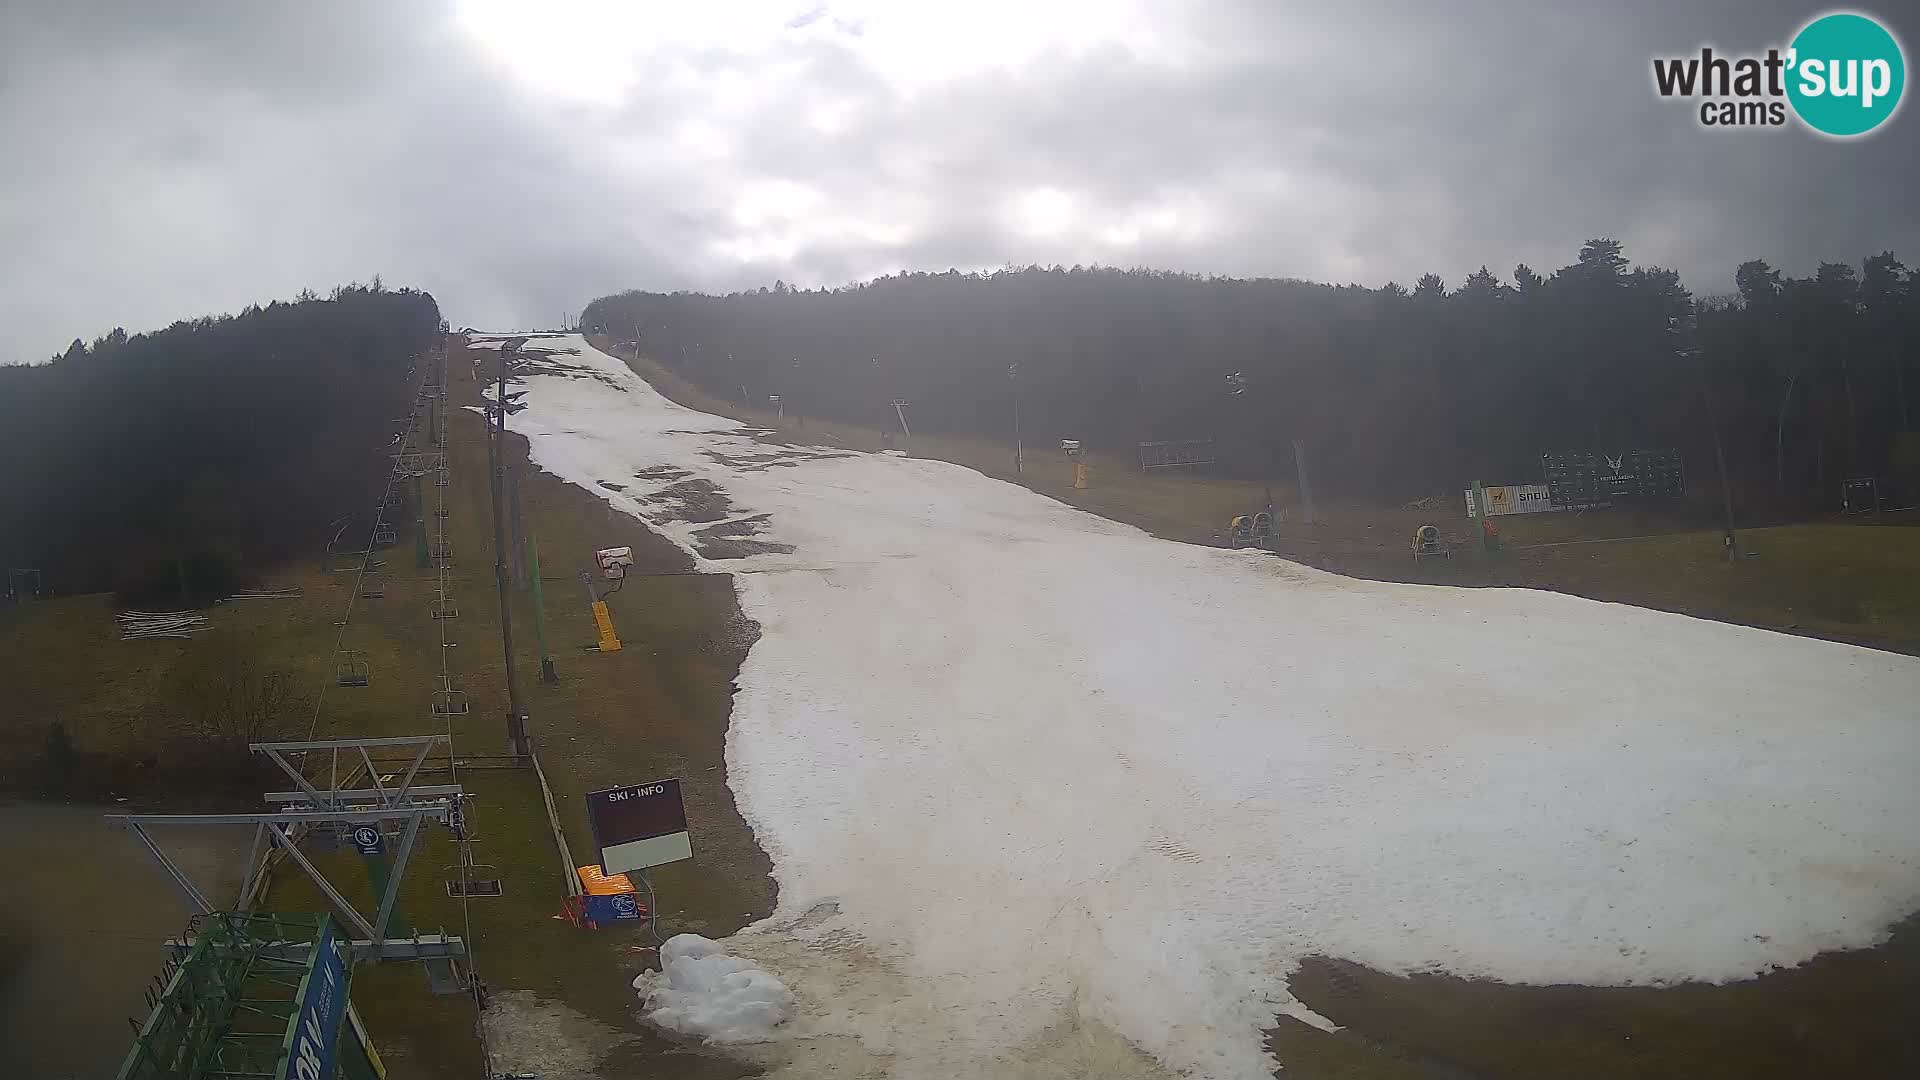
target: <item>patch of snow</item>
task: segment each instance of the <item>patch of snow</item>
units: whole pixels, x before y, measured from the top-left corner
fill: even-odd
[[[643,999],[647,1018],[662,1028],[713,1043],[764,1042],[791,1013],[795,997],[780,980],[750,961],[728,955],[714,941],[695,934],[679,934],[667,940],[660,950],[662,971],[641,974],[632,983]]]
[[[1099,1075],[1268,1076],[1261,1034],[1278,1012],[1321,1022],[1287,993],[1285,979],[1301,957],[1326,953],[1397,973],[1430,970],[1532,983],[1638,984],[1742,978],[1831,949],[1870,946],[1920,901],[1920,659],[1538,591],[1430,587],[1347,579],[1255,553],[1168,543],[949,463],[780,446],[787,467],[766,468],[757,429],[670,403],[620,363],[575,338],[521,379],[526,408],[508,418],[539,465],[672,537],[706,569],[732,572],[742,608],[762,629],[742,669],[728,739],[728,779],[780,882],[780,911],[726,944],[780,976],[796,993],[795,1016],[772,1037],[792,1054],[786,1075],[817,1076],[856,1047],[892,1075],[1072,1075],[1076,1033],[1110,1032],[1148,1056]],[[700,558],[697,530],[664,490],[691,477],[716,486],[732,519],[766,515],[755,537],[794,548],[720,563]]]
[[[533,1075],[545,1080],[597,1080],[605,1075],[597,1070],[600,1062],[610,1051],[633,1038],[632,1034],[591,1019],[554,1000],[544,999],[530,991],[506,990],[491,994],[482,1031],[488,1054],[496,1075]]]

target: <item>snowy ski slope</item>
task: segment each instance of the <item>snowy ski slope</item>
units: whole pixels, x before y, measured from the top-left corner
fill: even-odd
[[[795,988],[799,1016],[777,1030],[768,1060],[805,1076],[847,1059],[899,1076],[1135,1074],[1254,1077],[1273,1071],[1259,1034],[1279,1011],[1323,1023],[1286,995],[1284,978],[1298,958],[1319,952],[1398,972],[1430,969],[1527,982],[1641,983],[1742,977],[1828,949],[1867,946],[1920,900],[1920,660],[1545,592],[1435,588],[1343,579],[1263,555],[1168,543],[947,463],[767,445],[742,424],[679,407],[577,336],[535,338],[546,357],[510,427],[530,438],[532,460],[699,553],[700,537],[664,490],[693,477],[714,483],[762,539],[794,550],[705,565],[734,574],[742,607],[763,629],[742,670],[729,739],[728,779],[779,878],[782,910],[729,943]],[[1102,1038],[1133,1048],[1122,1064],[1076,1059]]]

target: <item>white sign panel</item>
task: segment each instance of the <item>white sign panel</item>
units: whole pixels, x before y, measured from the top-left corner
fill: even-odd
[[[601,855],[601,872],[611,875],[692,858],[692,850],[679,779],[670,779],[591,792],[586,795],[590,821]]]
[[[1487,516],[1496,516],[1553,511],[1559,509],[1551,503],[1549,488],[1543,484],[1528,485],[1503,485],[1483,487],[1487,504]],[[1469,518],[1480,517],[1472,487],[1464,490],[1465,504]]]

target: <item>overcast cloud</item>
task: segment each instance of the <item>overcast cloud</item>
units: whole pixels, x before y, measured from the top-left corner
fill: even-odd
[[[371,275],[432,290],[455,325],[543,327],[604,292],[837,283],[897,270],[1088,262],[1379,284],[1438,271],[1452,286],[1484,262],[1506,277],[1517,260],[1546,271],[1569,262],[1586,237],[1615,235],[1636,262],[1675,267],[1697,293],[1728,292],[1735,263],[1761,256],[1795,274],[1890,247],[1920,262],[1920,120],[1909,106],[1879,135],[1846,143],[1799,131],[1704,132],[1689,106],[1653,96],[1650,56],[1781,44],[1823,4],[1406,4],[1073,0],[882,3],[411,2],[11,4],[0,15],[0,360],[32,360],[119,325],[134,331]],[[1884,4],[1876,13],[1910,44],[1918,30]]]

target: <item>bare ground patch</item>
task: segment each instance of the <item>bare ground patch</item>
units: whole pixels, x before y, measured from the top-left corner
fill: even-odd
[[[775,467],[792,467],[804,460],[823,460],[855,456],[851,453],[837,452],[816,452],[797,447],[785,453],[761,453],[732,455],[710,450],[701,451],[705,456],[718,463],[742,471],[762,471]]]
[[[763,513],[719,523],[699,531],[697,535],[715,538],[738,538],[755,536],[764,532],[771,521],[770,515]]]
[[[580,349],[571,347],[551,348],[528,344],[521,347],[518,354],[522,362],[530,361],[538,367],[529,373],[570,379],[596,381],[626,393],[628,389],[614,378],[596,368],[563,362],[559,357],[580,355]],[[519,383],[520,379],[510,374],[509,383]]]
[[[1288,981],[1294,995],[1342,1028],[1330,1034],[1283,1016],[1268,1033],[1268,1046],[1286,1067],[1281,1075],[1378,1080],[1571,1080],[1595,1077],[1631,1080],[1686,1076],[1706,1080],[1762,1080],[1821,1076],[1892,1079],[1920,1075],[1920,1030],[1910,1020],[1920,993],[1920,915],[1904,920],[1885,944],[1870,949],[1822,954],[1799,966],[1728,984],[1689,983],[1662,987],[1525,986],[1431,974],[1388,975],[1348,961],[1309,957]]]
[[[759,514],[751,517],[722,522],[693,533],[702,557],[718,560],[730,560],[761,554],[787,554],[795,550],[792,545],[777,542],[751,539],[763,532],[770,521],[769,515]]]
[[[661,491],[658,496],[673,505],[675,519],[690,522],[718,522],[730,516],[732,512],[730,500],[717,486],[707,480],[695,478],[676,483]]]

